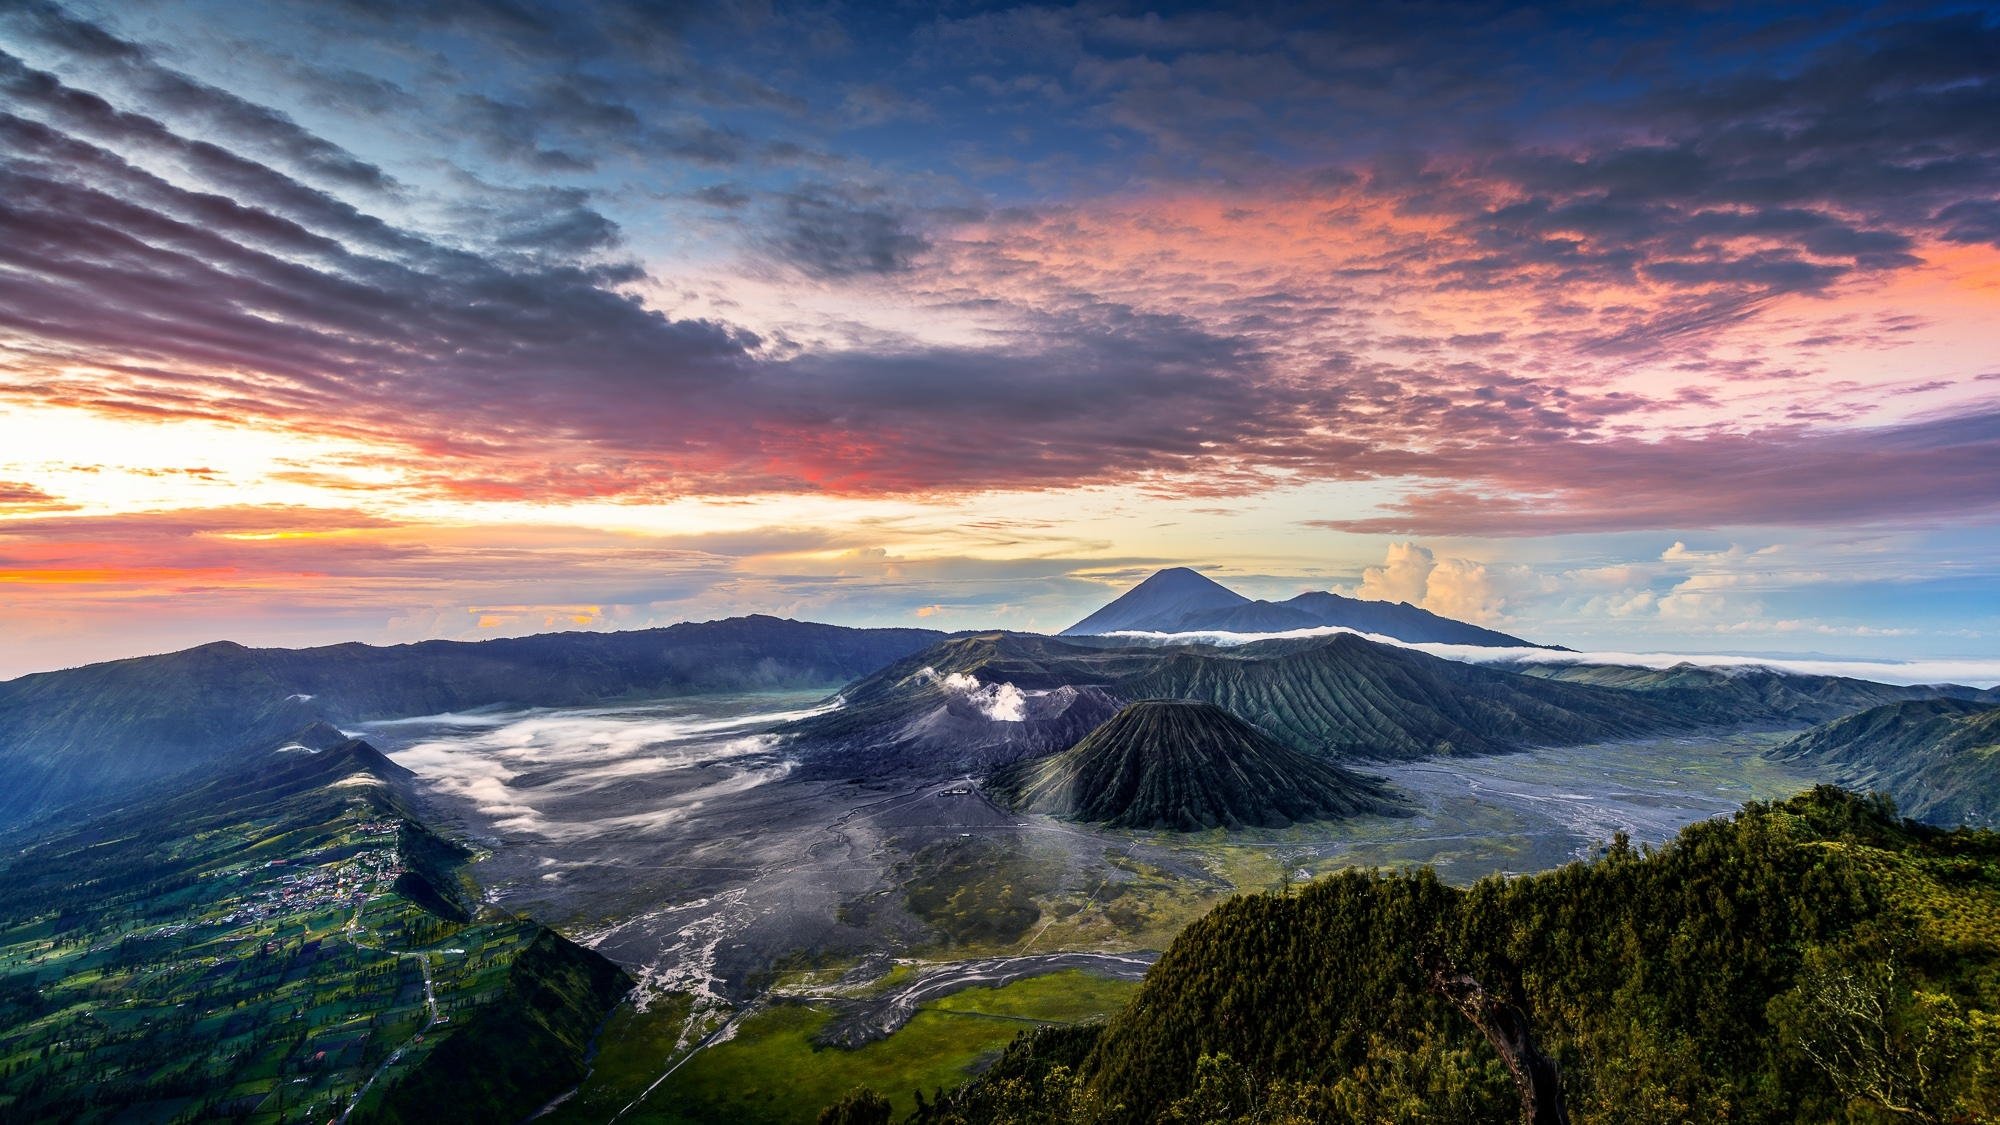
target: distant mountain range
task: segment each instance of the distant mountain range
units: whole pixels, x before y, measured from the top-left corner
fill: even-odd
[[[57,809],[74,812],[79,802],[117,799],[166,778],[265,751],[315,721],[350,727],[360,722],[490,707],[581,706],[620,700],[718,692],[837,687],[946,636],[922,629],[854,629],[759,616],[612,633],[571,632],[476,642],[433,641],[388,647],[348,644],[306,649],[254,649],[224,641],[184,651],[32,675],[0,683],[0,823],[21,823]]]
[[[1365,813],[1395,813],[1403,809],[1384,784],[1299,752],[1213,704],[1180,700],[1145,700],[1126,707],[1065,752],[1015,764],[996,773],[989,787],[1019,808],[1118,827],[1197,831],[1210,828],[1283,827],[1297,822],[1335,819]]]
[[[1215,705],[1298,753],[1334,762],[1403,761],[1716,730],[1797,728],[1892,705],[1952,701],[2000,703],[2000,693],[1955,685],[1893,685],[1843,677],[1795,674],[1764,667],[1712,668],[1685,664],[1662,669],[1582,664],[1467,663],[1347,633],[1275,638],[1234,645],[1155,645],[1105,638],[995,633],[947,638],[846,687],[841,707],[782,727],[806,777],[989,776],[1002,793],[1027,791],[1036,762],[1078,746],[1123,708],[1145,699],[1190,700]],[[1883,788],[1916,815],[1938,823],[1975,822],[2000,783],[1981,772],[2000,759],[1965,751],[1916,754],[1904,742],[1886,742],[1882,727],[1852,728],[1861,747],[1878,746],[1899,765],[1862,768],[1852,753],[1813,755],[1820,771],[1857,788]],[[1154,748],[1168,758],[1180,753],[1170,739]]]
[[[1307,592],[1282,602],[1252,600],[1186,567],[1161,570],[1059,635],[1084,636],[1128,631],[1174,633],[1209,631],[1251,633],[1270,633],[1322,627],[1342,627],[1416,643],[1445,643],[1497,647],[1541,647],[1517,637],[1440,616],[1408,604],[1357,599],[1326,592]]]
[[[470,643],[438,641],[384,648],[355,644],[301,650],[253,649],[227,643],[0,682],[0,835],[19,834],[53,811],[78,816],[153,787],[261,755],[318,723],[321,742],[361,722],[491,707],[578,706],[665,696],[780,688],[841,688],[842,707],[785,728],[806,776],[983,775],[1016,761],[1067,751],[1128,704],[1147,699],[1188,699],[1217,705],[1297,751],[1342,760],[1408,760],[1716,728],[1802,726],[1897,702],[1938,698],[1980,699],[1982,692],[1954,686],[1907,687],[1754,668],[1635,668],[1577,664],[1468,664],[1346,633],[1262,640],[1236,646],[1139,644],[1112,638],[999,633],[952,636],[920,629],[854,629],[755,616],[624,633],[568,633]],[[1189,571],[1168,571],[1134,591],[1195,616],[1257,606]],[[1130,624],[1109,611],[1135,605],[1131,593],[1082,624]]]

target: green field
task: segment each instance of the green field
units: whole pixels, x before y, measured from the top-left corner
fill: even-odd
[[[1115,981],[1077,971],[1066,970],[996,988],[971,988],[924,1005],[906,1025],[888,1037],[855,1050],[815,1046],[813,1038],[832,1016],[827,1009],[804,1003],[782,1003],[758,1010],[742,1019],[733,1038],[700,1051],[623,1120],[661,1125],[691,1125],[720,1121],[751,1123],[812,1122],[820,1110],[856,1086],[867,1085],[886,1092],[900,1113],[913,1108],[917,1089],[926,1094],[961,1084],[1022,1032],[1033,1027],[1095,1020],[1121,1008],[1137,990],[1138,983]]]

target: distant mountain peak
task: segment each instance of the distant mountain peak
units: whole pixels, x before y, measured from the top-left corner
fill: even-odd
[[[1132,629],[1144,630],[1157,629],[1159,621],[1180,619],[1195,614],[1222,611],[1249,604],[1251,600],[1191,568],[1173,567],[1156,572],[1110,603],[1064,631],[1062,635],[1090,635]]]
[[[1492,647],[1543,647],[1514,636],[1438,615],[1407,603],[1357,599],[1326,591],[1310,591],[1281,602],[1248,599],[1190,568],[1176,567],[1159,571],[1085,619],[1063,631],[1063,635],[1097,635],[1123,631],[1172,632],[1278,633],[1337,626],[1408,641],[1464,644]]]

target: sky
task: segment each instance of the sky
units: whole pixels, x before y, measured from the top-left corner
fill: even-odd
[[[2000,22],[1990,5],[1672,4],[1062,5],[311,0],[13,0],[0,6],[0,676],[227,639],[287,645],[639,627],[757,612],[843,623],[1060,630],[1159,566],[1192,565],[1255,597],[1322,589],[1389,599],[1573,648],[1937,658],[2000,655]]]

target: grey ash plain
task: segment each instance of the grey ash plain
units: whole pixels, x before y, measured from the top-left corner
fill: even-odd
[[[1158,927],[1100,928],[1081,939],[1064,917],[1122,894],[1180,894],[1193,902],[1276,884],[1244,884],[1245,856],[1297,878],[1344,868],[1431,864],[1450,882],[1544,869],[1593,854],[1618,830],[1640,843],[1663,843],[1685,824],[1809,787],[1813,776],[1759,756],[1782,735],[1744,734],[1652,739],[1370,767],[1412,800],[1415,816],[1375,816],[1224,834],[1112,830],[1009,811],[988,797],[974,777],[899,777],[860,781],[801,776],[773,727],[830,702],[819,691],[674,699],[614,708],[476,713],[369,725],[366,736],[420,776],[435,812],[489,850],[475,869],[490,901],[554,925],[630,969],[648,993],[691,993],[705,1012],[745,1012],[771,999],[773,985],[786,969],[839,967],[860,995],[827,1032],[849,1045],[894,1031],[921,1000],[959,988],[1076,967],[1130,979],[1142,974],[1164,940]],[[1020,871],[1040,911],[1025,927],[955,941],[911,906],[917,895],[967,871]],[[868,991],[898,960],[915,965],[892,989]]]

